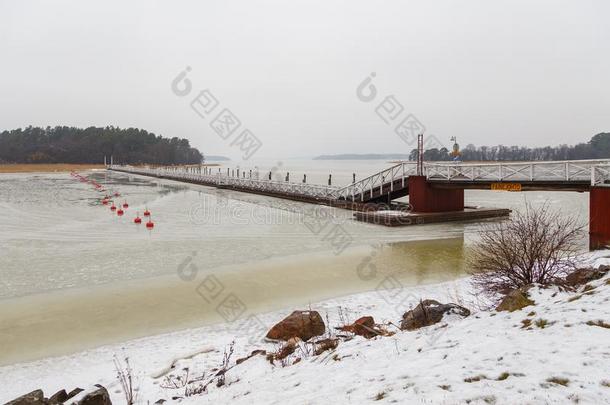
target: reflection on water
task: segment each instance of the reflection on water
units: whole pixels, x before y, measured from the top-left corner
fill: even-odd
[[[350,239],[350,247],[432,238],[460,237],[473,226],[459,224],[404,228],[387,228],[353,221],[350,211],[206,187],[102,171],[91,175],[100,183],[121,193],[118,202],[127,201],[130,206],[124,217],[118,217],[100,203],[101,194],[88,185],[75,181],[68,174],[28,175],[5,175],[0,182],[0,246],[2,250],[0,298],[27,295],[67,288],[83,287],[172,274],[185,257],[196,251],[201,268],[210,269],[305,253],[325,252],[338,253],[328,235],[334,227],[340,226]],[[151,209],[156,226],[152,232],[131,223],[137,211],[141,215],[145,208]]]
[[[465,254],[463,238],[452,238],[429,241],[420,241],[396,243],[389,244],[387,249],[389,250],[387,261],[392,261],[396,263],[403,262],[403,269],[398,273],[404,278],[411,277],[416,284],[434,281],[439,281],[438,278],[446,277],[446,279],[450,279],[458,277],[465,273],[464,258]],[[378,265],[380,267],[390,267],[382,255],[382,259]],[[437,280],[431,280],[429,276],[436,274]],[[439,270],[443,273],[440,277]]]
[[[451,280],[462,274],[463,239],[455,239],[408,242],[396,242],[378,246],[362,246],[350,249],[337,256],[323,252],[267,259],[246,265],[223,266],[208,270],[197,256],[191,256],[195,271],[195,278],[181,278],[176,274],[95,287],[72,289],[3,300],[0,309],[0,365],[15,362],[68,353],[108,343],[212,323],[229,321],[217,311],[218,303],[202,289],[202,283],[214,276],[215,284],[224,297],[230,294],[240,301],[249,315],[288,307],[305,308],[320,300],[363,291],[375,290],[382,295],[385,288]],[[359,271],[364,263],[368,264],[366,272]]]

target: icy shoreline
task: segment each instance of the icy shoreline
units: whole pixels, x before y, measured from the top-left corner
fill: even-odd
[[[610,276],[591,283],[590,294],[562,292],[555,288],[532,290],[531,297],[537,304],[514,312],[483,311],[477,308],[476,298],[470,294],[468,278],[438,284],[357,294],[310,305],[334,326],[367,315],[372,315],[378,323],[398,322],[402,312],[419,299],[435,299],[441,302],[457,302],[471,309],[473,315],[464,319],[449,319],[431,327],[368,340],[359,336],[341,344],[331,355],[323,354],[304,358],[297,364],[284,367],[271,365],[263,356],[256,356],[226,373],[226,386],[218,388],[213,385],[206,393],[181,399],[184,404],[213,403],[357,403],[373,401],[408,403],[531,403],[608,403],[610,396],[610,329],[595,325],[599,320],[610,324]],[[129,356],[140,390],[139,399],[144,403],[184,396],[184,388],[163,388],[166,375],[180,375],[186,367],[192,377],[221,365],[224,350],[235,340],[235,359],[246,356],[256,349],[277,350],[277,345],[243,333],[235,325],[220,324],[185,331],[149,337],[101,347],[72,355],[13,365],[0,368],[0,402],[8,401],[40,387],[49,395],[63,388],[84,387],[99,383],[107,388],[114,403],[125,403],[116,380],[113,358]],[[296,308],[289,308],[258,316],[263,325],[271,326]],[[591,254],[591,264],[596,266],[610,263],[607,251]],[[523,327],[529,318],[532,327]]]

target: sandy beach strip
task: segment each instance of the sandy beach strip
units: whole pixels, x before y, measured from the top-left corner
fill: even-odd
[[[404,273],[390,274],[381,268],[371,277],[362,277],[358,270],[370,254],[370,246],[348,250],[338,257],[330,253],[305,254],[266,260],[247,266],[242,265],[228,266],[198,272],[192,280],[186,280],[177,274],[85,288],[64,289],[47,293],[0,300],[0,366],[52,356],[63,355],[98,346],[151,335],[216,323],[226,322],[217,310],[218,302],[211,302],[202,284],[205,280],[208,290],[213,283],[221,285],[216,287],[223,299],[231,295],[238,298],[243,304],[248,314],[272,311],[293,305],[306,306],[313,302],[360,292],[375,290],[389,276],[396,277],[404,285],[417,285],[454,279],[464,274],[459,267],[451,266],[448,272],[445,266],[421,267],[404,259]],[[393,260],[392,249],[387,249],[379,255],[388,255],[387,260]],[[441,243],[456,244],[452,239]]]

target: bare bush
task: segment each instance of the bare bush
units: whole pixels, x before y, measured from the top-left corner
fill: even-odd
[[[219,387],[224,386],[226,382],[226,372],[231,369],[230,362],[232,356],[234,352],[235,341],[232,341],[229,346],[228,351],[225,347],[222,364],[219,371],[214,375],[217,377],[216,386]]]
[[[185,387],[187,385],[189,376],[189,371],[188,367],[183,369],[184,374],[180,375],[176,375],[172,374],[165,376],[163,383],[160,384],[161,388],[170,389],[177,389]]]
[[[485,224],[480,233],[480,240],[474,247],[468,259],[474,287],[481,293],[489,297],[495,297],[499,294],[534,283],[545,285],[555,283],[578,265],[578,253],[581,248],[580,242],[584,226],[575,217],[562,215],[559,211],[550,210],[548,203],[535,208],[528,204],[524,212],[515,212],[510,220]]]
[[[114,355],[114,363],[117,374],[117,378],[123,391],[125,399],[127,405],[134,405],[137,398],[137,390],[136,383],[134,380],[133,371],[129,362],[129,358],[127,357],[124,358],[124,363]]]

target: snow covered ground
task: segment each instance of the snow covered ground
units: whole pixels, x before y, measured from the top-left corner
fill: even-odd
[[[316,357],[298,349],[288,360],[289,365],[270,364],[263,355],[255,356],[227,371],[225,386],[208,385],[207,393],[185,397],[185,392],[196,389],[211,377],[210,371],[222,364],[224,353],[235,340],[230,366],[256,349],[277,350],[277,344],[262,341],[259,333],[224,324],[151,337],[103,347],[72,355],[0,368],[0,404],[39,387],[49,396],[61,388],[86,387],[98,383],[107,387],[115,404],[125,403],[117,379],[112,358],[129,357],[139,391],[139,403],[152,404],[161,398],[170,403],[194,404],[209,403],[256,404],[261,403],[321,404],[363,403],[367,402],[431,404],[486,403],[493,404],[610,403],[610,280],[610,275],[592,282],[586,291],[563,292],[556,288],[530,290],[530,296],[536,304],[511,313],[482,310],[476,296],[471,295],[468,278],[441,284],[395,289],[384,289],[312,304],[333,327],[366,315],[372,315],[378,323],[399,323],[402,313],[421,299],[431,298],[444,302],[455,302],[470,308],[473,315],[464,319],[445,319],[439,324],[411,332],[401,332],[389,324],[388,329],[398,332],[391,337],[379,337],[368,340],[358,336]],[[259,315],[260,322],[270,327],[296,308],[288,308],[284,311]],[[610,252],[606,251],[592,255],[592,265],[610,264]],[[188,380],[197,380],[205,372],[204,379],[183,386],[178,377],[185,377],[188,369]],[[302,358],[297,364],[291,364],[297,357]]]

